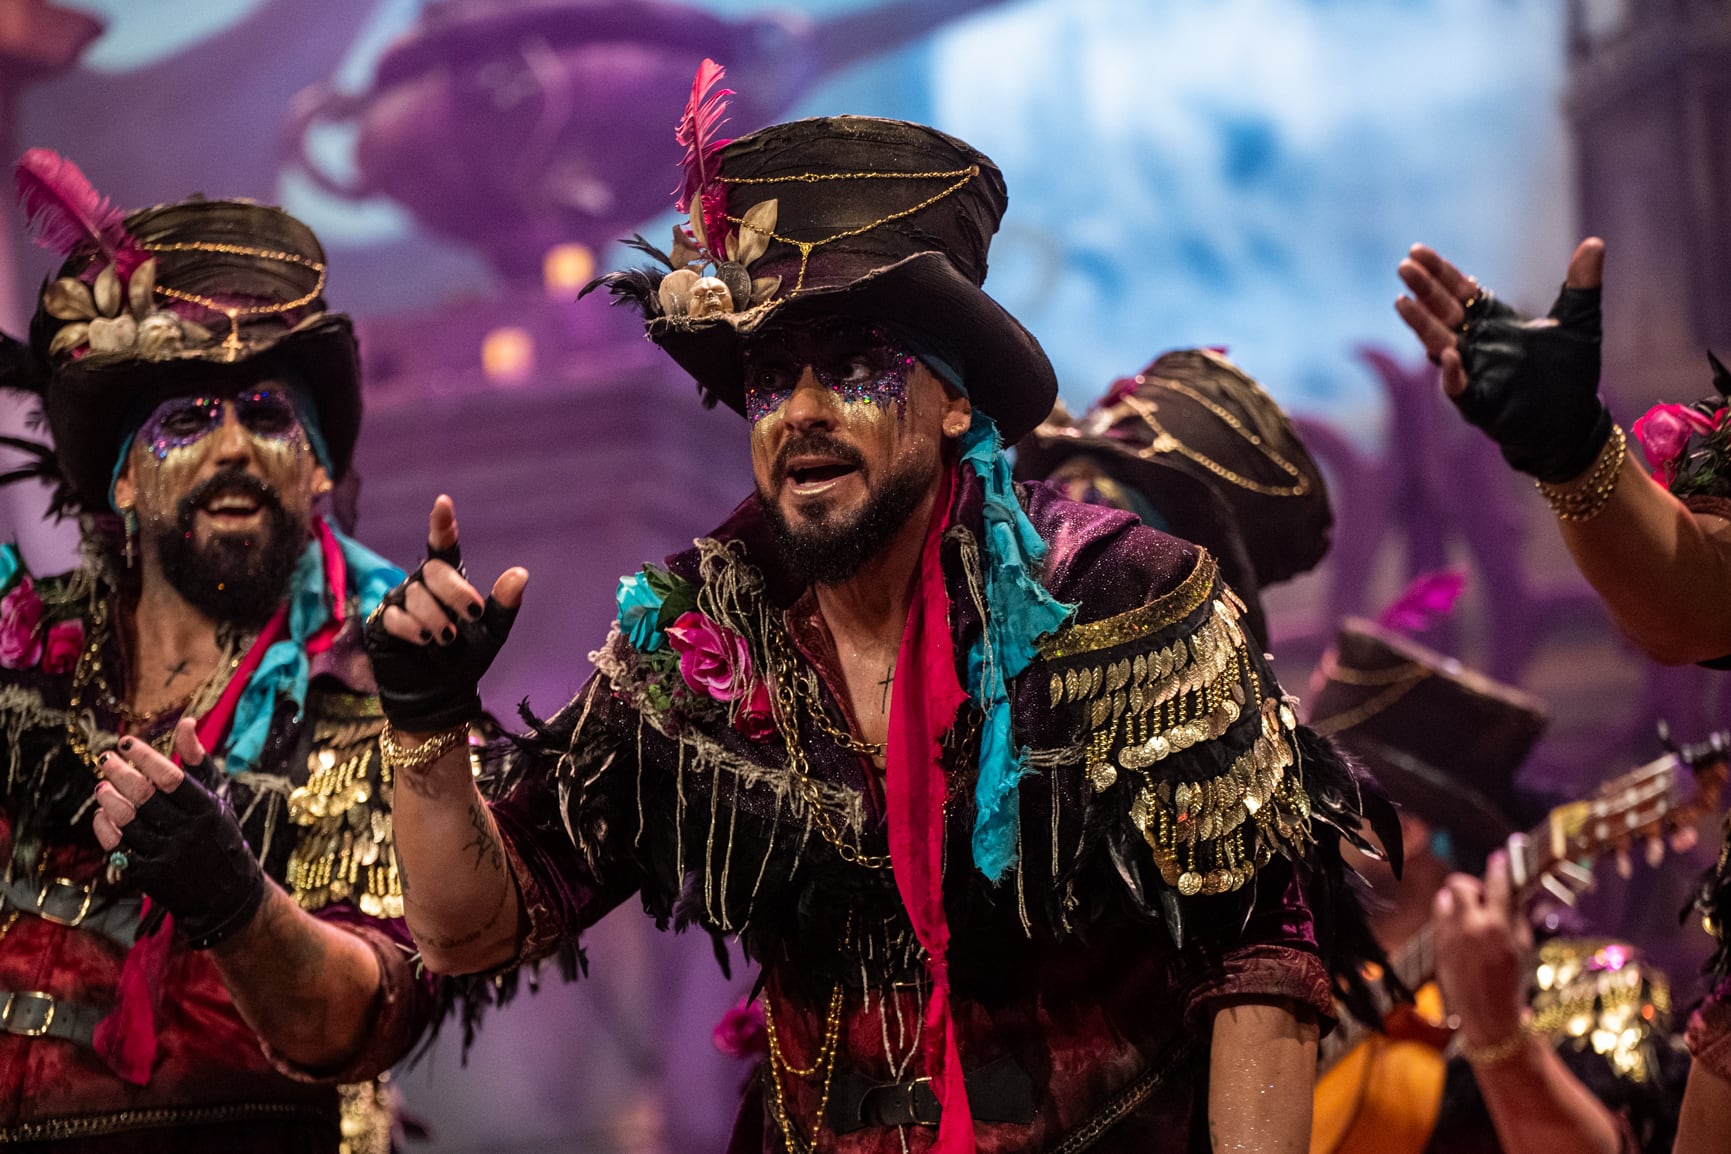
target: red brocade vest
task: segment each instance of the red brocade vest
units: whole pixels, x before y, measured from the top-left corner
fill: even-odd
[[[389,785],[376,752],[381,719],[354,620],[313,663],[306,709],[298,720],[291,705],[279,707],[256,772],[228,777],[209,758],[206,785],[223,793],[270,877],[320,918],[343,924],[374,948],[384,983],[362,1051],[342,1070],[306,1070],[273,1055],[242,1020],[209,953],[188,950],[168,926],[138,937],[154,923],[123,872],[111,875],[91,827],[92,768],[76,750],[102,751],[126,731],[105,686],[125,685],[120,645],[98,625],[116,599],[82,573],[34,583],[49,615],[82,622],[95,648],[82,663],[65,661],[50,648],[31,663],[0,643],[0,714],[6,787],[0,798],[0,848],[8,865],[0,935],[0,1144],[49,1142],[54,1151],[386,1151],[389,1147],[389,1099],[376,1078],[406,1053],[433,1015],[431,980],[412,976],[390,841]],[[173,716],[130,731],[164,749],[172,735]]]
[[[979,1151],[1178,1151],[1206,1145],[1206,1076],[1212,1011],[1228,999],[1279,1003],[1330,1022],[1330,982],[1310,910],[1334,899],[1313,861],[1336,848],[1314,813],[1340,818],[1345,768],[1328,745],[1296,724],[1263,655],[1245,643],[1237,603],[1205,553],[1116,511],[1069,502],[1037,484],[1020,493],[1030,520],[1051,549],[1040,580],[1077,613],[1009,687],[1015,740],[1025,751],[1016,866],[995,886],[974,869],[970,848],[981,713],[969,705],[943,743],[950,1003]],[[663,926],[699,926],[761,965],[769,1047],[738,1115],[732,1151],[822,1150],[853,1154],[930,1149],[938,1119],[922,1037],[930,989],[925,959],[888,867],[882,779],[857,747],[833,644],[812,596],[777,571],[775,551],[751,501],[720,529],[646,578],[666,606],[696,611],[730,661],[735,685],[690,679],[644,624],[622,623],[593,657],[599,672],[536,736],[546,753],[518,756],[493,807],[530,920],[521,960],[543,958],[635,892]],[[980,591],[981,490],[968,474],[959,479],[941,552],[957,655],[964,655],[990,609]]]

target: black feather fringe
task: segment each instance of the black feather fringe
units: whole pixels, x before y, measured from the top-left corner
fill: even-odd
[[[633,268],[608,273],[591,280],[578,294],[579,300],[598,288],[605,287],[613,298],[610,303],[614,305],[629,304],[637,308],[647,321],[662,315],[658,293],[665,271],[652,268]]]
[[[1725,838],[1717,864],[1702,873],[1697,881],[1690,901],[1680,912],[1680,923],[1698,915],[1715,941],[1715,951],[1703,965],[1703,972],[1711,975],[1717,983],[1731,976],[1731,933],[1726,919],[1731,918],[1731,821],[1725,827]]]

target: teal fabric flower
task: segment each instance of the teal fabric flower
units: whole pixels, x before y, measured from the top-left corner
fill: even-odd
[[[642,652],[654,652],[664,643],[664,634],[659,625],[664,596],[654,588],[647,572],[639,572],[620,578],[616,595],[619,626],[634,647]]]

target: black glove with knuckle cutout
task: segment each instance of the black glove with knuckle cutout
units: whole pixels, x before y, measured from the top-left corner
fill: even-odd
[[[136,816],[120,830],[128,858],[126,877],[173,915],[176,927],[195,951],[211,948],[250,923],[263,901],[267,889],[263,871],[227,802],[202,785],[189,769],[173,791],[157,790],[136,809]]]
[[[465,611],[444,607],[457,635],[447,644],[407,642],[389,633],[382,623],[386,606],[402,607],[409,585],[423,582],[426,562],[442,561],[463,573],[459,546],[429,551],[427,560],[386,597],[379,610],[367,619],[365,639],[383,712],[394,730],[427,733],[451,729],[482,716],[478,685],[505,642],[519,610],[505,607],[489,594],[479,617],[470,618]]]
[[[1601,289],[1563,288],[1546,317],[1530,318],[1485,292],[1470,309],[1458,345],[1467,378],[1465,390],[1454,399],[1466,420],[1490,435],[1512,467],[1551,485],[1567,482],[1586,472],[1611,434],[1612,419],[1598,395],[1601,343]]]

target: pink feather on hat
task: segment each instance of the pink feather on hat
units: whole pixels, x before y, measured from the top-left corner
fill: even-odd
[[[1403,591],[1378,617],[1378,624],[1394,631],[1414,635],[1424,632],[1437,620],[1451,613],[1466,584],[1466,573],[1460,570],[1443,570],[1422,574],[1413,579]]]
[[[124,214],[94,188],[76,164],[47,148],[31,148],[19,159],[15,174],[18,200],[25,213],[31,238],[40,246],[68,257],[90,249],[101,253],[124,280],[150,256],[125,229]]]

